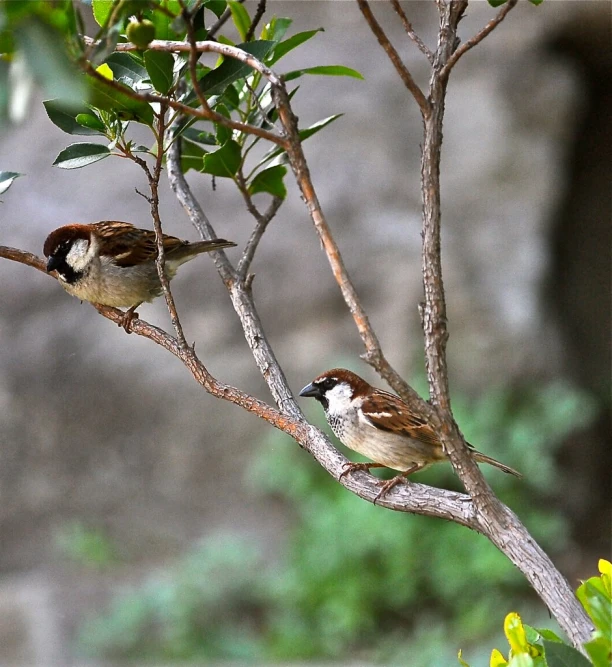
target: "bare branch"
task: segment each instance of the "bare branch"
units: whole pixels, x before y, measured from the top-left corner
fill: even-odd
[[[415,81],[388,38],[386,34],[374,16],[369,6],[368,0],[357,0],[358,5],[364,17],[370,28],[387,54],[404,84],[414,97],[419,107],[424,118],[428,117],[431,111],[429,102]]]
[[[245,41],[249,41],[253,38],[256,28],[264,14],[266,10],[266,0],[259,0],[259,2],[254,16],[245,38]]]
[[[469,50],[478,44],[500,24],[511,10],[516,6],[518,0],[508,0],[508,2],[504,5],[496,16],[488,22],[486,26],[473,37],[457,48],[447,61],[440,74],[441,77],[448,78],[451,70],[456,64],[459,59]]]
[[[434,56],[432,52],[414,31],[411,24],[400,3],[399,0],[390,0],[394,9],[400,18],[407,34],[418,47],[421,52],[425,55],[432,65],[434,61]]]
[[[248,211],[256,219],[256,225],[245,247],[237,268],[237,273],[241,281],[246,281],[251,264],[258,246],[270,222],[276,214],[283,201],[280,197],[273,197],[272,201],[265,214],[261,213],[254,204],[240,169],[237,175],[237,185],[244,199]]]
[[[174,355],[184,364],[194,378],[207,392],[216,397],[233,403],[252,413],[293,438],[316,459],[329,474],[338,480],[348,460],[336,450],[323,433],[305,421],[299,409],[292,414],[277,409],[235,387],[220,382],[210,374],[193,349],[181,347],[178,340],[161,329],[137,318],[133,320],[131,329],[134,334],[148,338]],[[381,506],[400,511],[446,519],[482,533],[471,499],[466,495],[411,482],[396,487],[376,503]],[[378,479],[364,471],[342,476],[341,484],[363,499],[373,502],[380,489]],[[46,274],[45,261],[30,253],[13,248],[0,246],[0,257],[30,266]],[[123,321],[123,314],[119,309],[92,304],[102,316],[118,324]]]

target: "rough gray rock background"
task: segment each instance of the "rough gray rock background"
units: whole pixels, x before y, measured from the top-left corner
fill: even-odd
[[[103,526],[124,550],[123,556],[138,573],[182,551],[191,541],[225,526],[248,532],[258,541],[275,543],[286,520],[281,510],[245,490],[241,471],[270,429],[255,418],[200,391],[178,362],[145,340],[127,335],[29,268],[0,261],[0,663],[23,665],[70,664],[66,640],[79,612],[100,600],[106,586],[94,580],[82,581],[65,566],[54,547],[54,535],[72,517]],[[486,392],[487,386],[567,375],[600,392],[609,380],[610,230],[609,181],[609,107],[601,98],[610,74],[610,8],[607,2],[547,2],[538,8],[522,2],[494,34],[463,58],[452,76],[446,115],[442,164],[445,274],[451,335],[449,350],[452,383],[473,394]],[[419,169],[420,119],[417,111],[353,3],[275,3],[271,6],[273,13],[295,17],[294,30],[325,26],[314,48],[298,49],[283,67],[339,63],[358,68],[367,80],[317,78],[304,81],[294,104],[302,126],[341,111],[344,117],[305,144],[315,186],[346,263],[391,362],[409,376],[423,366],[417,305],[421,297]],[[255,294],[264,326],[292,385],[296,390],[329,365],[355,362],[362,348],[295,187],[266,235],[254,265]],[[72,139],[50,124],[38,100],[26,122],[5,132],[1,145],[1,169],[26,173],[4,197],[0,210],[0,243],[40,253],[46,233],[64,222],[122,219],[150,227],[147,203],[133,191],[146,185],[133,164],[112,158],[78,171],[61,171],[50,163]],[[184,267],[172,287],[187,335],[217,377],[269,400],[222,285],[207,258]],[[215,193],[207,179],[189,177],[219,234],[243,244],[252,225],[239,196],[218,179]],[[593,434],[588,457],[567,453],[582,499],[609,459],[609,445]],[[374,7],[419,82],[425,86],[426,62],[400,30],[390,9],[377,2]],[[161,191],[164,231],[190,239],[196,236],[169,189]],[[436,17],[434,4],[408,3],[415,29],[432,45]],[[462,35],[471,35],[493,15],[486,3],[475,3],[462,23]],[[144,319],[170,327],[163,302],[139,309]],[[590,505],[566,499],[566,510],[579,519]]]

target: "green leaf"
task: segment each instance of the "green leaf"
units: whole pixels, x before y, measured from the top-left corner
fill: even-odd
[[[92,133],[100,134],[104,135],[106,130],[105,126],[100,119],[96,116],[90,113],[80,113],[76,115],[75,119],[78,125],[85,129],[89,129],[93,131]]]
[[[197,143],[207,145],[215,146],[217,143],[214,135],[208,132],[201,131],[193,127],[189,127],[181,131],[181,135],[188,141],[193,143]]]
[[[555,633],[552,630],[544,628],[535,628],[535,630],[542,638],[552,642],[563,643],[563,640]]]
[[[37,80],[43,87],[48,97],[59,98],[66,102],[76,104],[82,101],[85,92],[82,78],[78,76],[77,72],[64,50],[64,43],[60,33],[36,17],[21,22],[15,30],[15,35],[19,46],[23,49],[29,69]]]
[[[278,17],[274,16],[261,32],[261,39],[268,40],[272,40],[279,43],[291,25],[293,20],[289,18]]]
[[[94,129],[82,126],[76,119],[77,115],[89,114],[91,113],[89,109],[83,105],[68,105],[58,100],[48,100],[43,102],[45,109],[50,120],[58,127],[65,132],[71,135],[96,135],[100,132]]]
[[[531,3],[532,4],[536,6],[540,5],[545,0],[529,0]]]
[[[584,655],[572,647],[565,644],[561,644],[544,640],[543,644],[545,649],[546,660],[548,667],[591,667],[591,664]]]
[[[89,101],[92,106],[109,111],[115,111],[122,120],[135,120],[153,126],[154,116],[153,111],[151,107],[148,103],[133,99],[127,95],[106,85],[102,82],[88,75],[87,79],[90,87]]]
[[[344,114],[336,114],[334,115],[319,121],[307,128],[299,130],[299,136],[301,141],[304,141],[311,136],[312,136],[343,115]],[[257,166],[259,167],[286,152],[284,148],[276,147],[267,152]]]
[[[496,8],[506,3],[509,0],[488,0],[488,2],[492,7]]]
[[[113,5],[113,0],[93,0],[92,4],[93,14],[96,21],[100,26],[104,25],[108,19],[111,13]]]
[[[235,0],[228,0],[227,4],[231,12],[233,21],[243,42],[245,41],[251,24],[251,20],[247,11],[243,4],[238,2]]]
[[[212,70],[199,80],[201,91],[207,95],[218,95],[223,93],[228,86],[239,79],[248,75],[253,71],[251,67],[234,58],[226,57],[220,66]],[[237,46],[261,61],[267,55],[274,46],[275,42],[267,40],[268,41],[256,41],[240,44]],[[188,102],[195,98],[195,93],[188,97]]]
[[[216,143],[221,146],[226,144],[232,137],[232,130],[225,126],[220,123],[215,123],[216,135]],[[229,119],[230,118],[230,114],[227,108],[222,104],[218,104],[215,108],[216,111],[225,117]]]
[[[597,629],[604,633],[608,633],[612,625],[612,605],[602,580],[598,577],[592,577],[581,585],[577,590],[577,596],[580,601],[593,621]]]
[[[318,66],[292,71],[282,75],[286,82],[297,78],[305,74],[314,75],[337,76],[347,76],[363,80],[364,78],[358,71],[351,68],[340,65],[329,65],[325,66]]]
[[[180,36],[172,30],[172,25],[175,19],[181,12],[181,7],[178,0],[159,0],[158,4],[166,7],[173,16],[171,17],[165,13],[160,11],[155,11],[147,12],[155,27],[155,39],[168,40],[176,39]]]
[[[1,171],[0,174],[0,194],[6,192],[11,186],[15,179],[23,175],[23,174],[17,172]]]
[[[241,147],[237,142],[230,140],[216,151],[205,154],[203,161],[204,165],[201,171],[220,177],[226,177],[233,178],[240,166],[242,160]]]
[[[289,52],[313,37],[319,32],[325,31],[322,27],[317,29],[301,32],[296,34],[284,41],[279,43],[274,49],[272,56],[266,63],[271,66],[274,64]]]
[[[154,88],[159,92],[166,95],[172,87],[174,75],[173,76],[174,59],[171,53],[162,51],[148,50],[144,52],[144,59],[147,71]]]
[[[212,12],[219,19],[227,7],[227,3],[226,0],[205,0],[203,4],[204,7]]]
[[[111,153],[107,146],[99,144],[87,143],[76,143],[69,146],[59,154],[52,165],[65,169],[75,169],[83,167],[108,157]]]
[[[181,140],[181,169],[184,174],[191,169],[202,171],[204,162],[203,163],[204,157],[207,153],[201,147],[190,141],[185,140]]]
[[[605,638],[602,636],[585,643],[584,646],[595,667],[608,667],[612,662],[612,651],[609,637]]]
[[[146,68],[142,66],[141,62],[129,53],[113,53],[106,59],[106,63],[110,68],[115,79],[123,83],[129,87],[133,87],[137,83],[150,76]]]
[[[282,199],[286,199],[287,190],[283,179],[287,172],[287,168],[282,165],[277,165],[264,170],[258,173],[254,178],[249,186],[248,190],[251,195],[263,192],[265,192]]]

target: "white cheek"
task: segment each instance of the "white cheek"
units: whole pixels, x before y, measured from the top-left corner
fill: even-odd
[[[352,390],[350,386],[344,383],[339,383],[325,394],[329,404],[329,412],[333,414],[338,413],[346,412],[350,407],[352,399]]]
[[[91,245],[87,239],[77,239],[73,244],[66,256],[66,263],[77,272],[83,271],[90,263],[95,253],[95,250],[92,243]]]

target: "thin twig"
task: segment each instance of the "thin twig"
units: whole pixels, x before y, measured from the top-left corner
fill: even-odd
[[[409,38],[416,44],[419,49],[427,58],[432,66],[434,61],[434,56],[432,52],[417,34],[413,30],[412,25],[400,4],[399,0],[390,0],[393,7],[400,19]]]
[[[237,273],[241,281],[246,281],[249,269],[260,241],[269,223],[275,215],[284,200],[279,197],[273,197],[272,201],[265,214],[262,214],[255,205],[250,194],[241,169],[237,173],[236,183],[243,198],[248,211],[256,221],[255,227],[245,247],[237,268]]]
[[[502,7],[496,16],[488,22],[484,28],[479,31],[476,35],[457,48],[447,61],[440,74],[444,78],[448,77],[452,68],[456,65],[457,61],[469,50],[478,44],[502,22],[510,11],[516,6],[518,0],[510,0]]]
[[[246,35],[245,40],[247,42],[253,38],[256,28],[264,14],[266,10],[266,0],[259,0],[257,8]]]
[[[231,16],[231,11],[228,7],[211,27],[208,31],[207,36],[208,39],[211,40],[221,28],[229,19]],[[244,3],[246,0],[238,0],[239,3]]]
[[[292,112],[288,94],[284,84],[273,87],[273,94],[279,115],[290,144],[288,151],[289,161],[295,177],[331,267],[334,276],[355,323],[366,350],[362,358],[375,369],[388,384],[408,403],[419,406],[427,414],[430,408],[392,367],[384,355],[380,344],[345,266],[338,247],[324,216],[312,181],[299,136],[297,119]]]
[[[428,117],[430,113],[430,105],[427,99],[419,87],[414,80],[410,72],[403,62],[384,31],[374,16],[367,0],[357,0],[357,3],[368,25],[387,54],[404,84],[411,93],[416,101],[424,118]]]
[[[184,0],[179,0],[183,10],[183,16],[185,20],[187,32],[187,38],[190,46],[189,53],[189,70],[193,88],[199,101],[204,113],[210,115],[212,111],[200,87],[197,75],[197,64],[200,54],[196,48],[195,29],[194,31],[193,21],[184,4]]]

